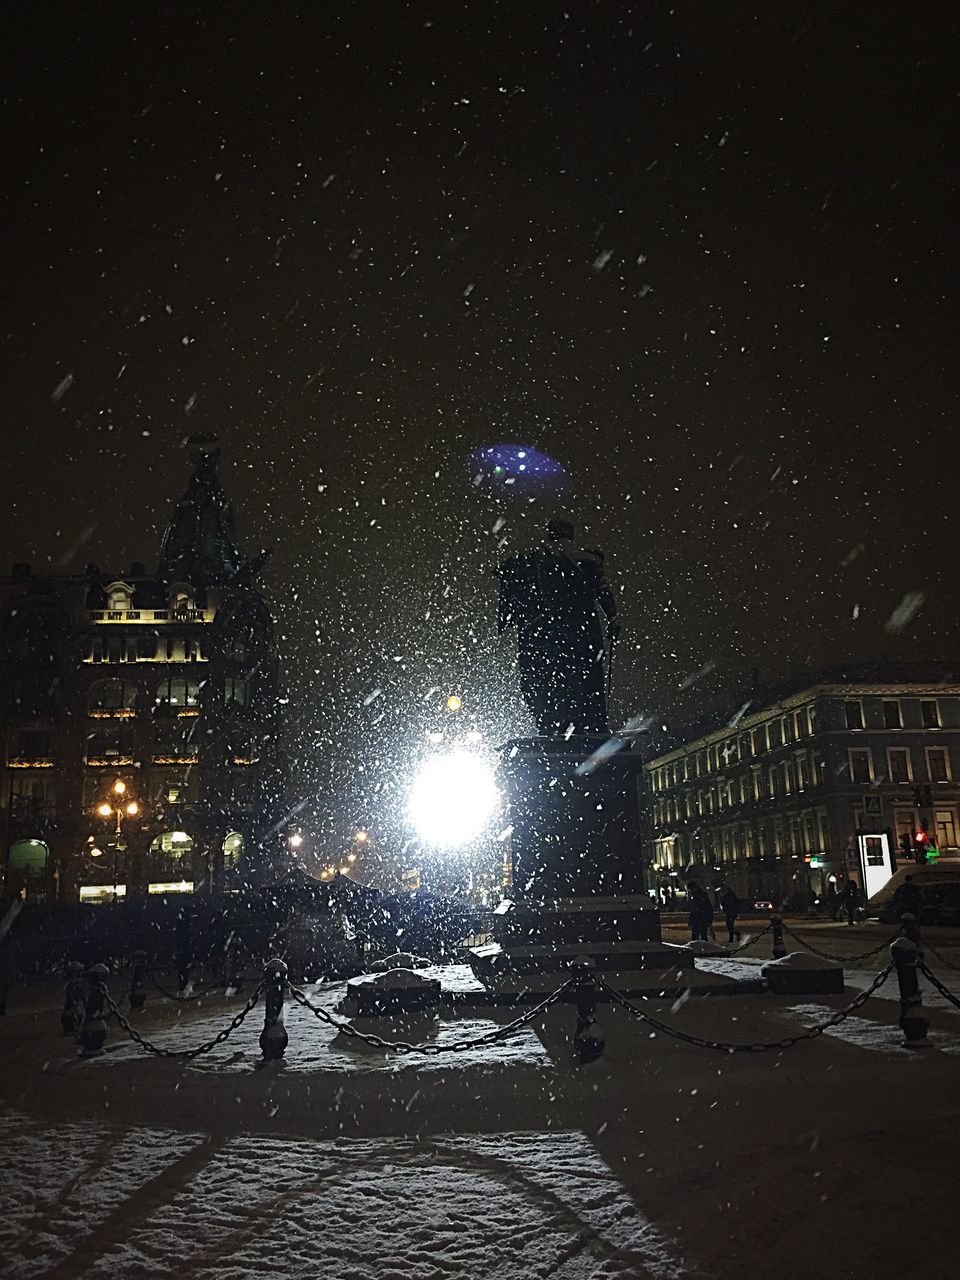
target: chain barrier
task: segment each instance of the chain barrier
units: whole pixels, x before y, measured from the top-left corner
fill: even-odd
[[[259,983],[245,1005],[231,1021],[229,1025],[211,1039],[194,1048],[186,1050],[171,1050],[153,1044],[131,1025],[102,984],[101,989],[105,1003],[110,1013],[132,1040],[147,1052],[159,1057],[191,1060],[211,1051],[215,1047],[227,1040],[230,1036],[242,1023],[258,1002],[263,988],[263,983]]]
[[[922,960],[918,964],[919,969],[940,994],[951,1004],[960,1009],[960,999],[952,992],[933,974]]]
[[[784,924],[783,931],[805,948],[821,958],[846,964],[853,964],[872,957],[878,954],[886,948],[900,935],[899,931],[868,951],[850,956],[840,956],[825,952],[810,943],[803,937]]]
[[[666,1035],[697,1046],[719,1050],[729,1053],[746,1052],[759,1053],[774,1049],[786,1049],[806,1040],[815,1039],[829,1029],[840,1024],[866,1001],[888,978],[893,968],[892,962],[878,973],[871,984],[848,1005],[825,1020],[803,1032],[774,1041],[748,1043],[716,1041],[672,1027],[636,1006],[602,979],[598,978],[598,985],[606,990],[613,1002],[619,1004],[639,1020],[644,1022]]]
[[[773,924],[769,924],[758,933],[740,944],[732,951],[727,954],[732,956],[753,945],[770,932]]]
[[[923,951],[928,951],[932,954],[942,963],[953,970],[960,971],[960,965],[948,959],[943,955],[928,941],[925,938],[922,944]]]
[[[492,1044],[507,1037],[524,1028],[555,1004],[570,990],[578,985],[577,980],[570,979],[540,1003],[510,1023],[471,1039],[445,1044],[424,1043],[415,1044],[399,1041],[388,1041],[374,1034],[360,1031],[350,1023],[339,1021],[326,1011],[311,1003],[304,993],[288,984],[288,990],[293,1000],[311,1012],[319,1019],[349,1037],[359,1039],[376,1048],[389,1050],[402,1054],[418,1053],[427,1056],[436,1056],[449,1052],[455,1053]]]

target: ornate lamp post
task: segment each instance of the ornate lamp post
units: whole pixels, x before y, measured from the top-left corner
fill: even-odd
[[[135,799],[127,799],[127,784],[118,778],[113,784],[110,800],[101,802],[97,808],[98,815],[104,818],[115,817],[114,844],[114,869],[113,894],[114,902],[118,901],[119,869],[120,855],[125,851],[126,845],[123,839],[123,821],[125,816],[135,817],[139,812],[139,805]]]

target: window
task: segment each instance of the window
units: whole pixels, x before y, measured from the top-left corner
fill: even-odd
[[[769,721],[766,727],[767,731],[767,745],[768,749],[772,750],[782,745],[781,740],[779,721]]]
[[[795,739],[799,739],[803,736],[804,728],[804,716],[802,710],[798,709],[793,713],[794,731],[794,735]]]
[[[796,757],[796,766],[797,788],[801,791],[806,789],[810,784],[810,777],[808,757],[805,752],[799,752]]]
[[[901,706],[899,700],[884,700],[882,704],[884,724],[885,728],[895,730],[902,728]]]
[[[225,837],[222,846],[224,871],[230,871],[237,866],[243,853],[244,841],[243,835],[237,832],[232,832]]]
[[[21,729],[13,733],[11,737],[11,744],[10,759],[17,761],[36,761],[49,759],[51,751],[50,731],[37,729]]]
[[[870,749],[852,749],[848,751],[848,762],[851,781],[855,783],[869,783],[873,781],[873,771],[872,754]]]
[[[194,732],[200,721],[174,718],[162,721],[158,724],[154,749],[154,759],[159,762],[172,762],[183,763],[196,761],[198,757],[198,747]]]
[[[765,748],[765,734],[763,728],[756,728],[751,731],[752,753],[755,756],[761,754]]]
[[[138,660],[151,661],[156,659],[158,646],[158,638],[155,632],[145,635],[141,635],[137,637],[137,656]]]
[[[89,765],[125,763],[133,763],[133,740],[132,725],[128,722],[114,722],[108,721],[103,728],[98,729],[88,737],[86,759]]]
[[[127,584],[116,582],[107,587],[107,610],[111,612],[127,611],[131,609],[132,590]]]
[[[791,715],[787,715],[781,718],[781,734],[783,743],[785,744],[793,740],[793,734],[794,722]]]
[[[197,707],[199,703],[199,685],[194,681],[179,677],[172,677],[162,682],[158,688],[156,698],[157,706],[176,708],[190,708]]]
[[[909,750],[905,748],[887,748],[887,755],[888,775],[890,781],[894,783],[904,783],[912,781],[912,770]]]
[[[941,851],[948,849],[957,849],[957,832],[955,816],[953,810],[937,810],[934,816],[935,827],[938,847]]]
[[[768,794],[770,798],[776,798],[780,792],[780,774],[779,769],[775,767],[771,767],[768,772]]]
[[[812,752],[810,757],[811,763],[810,776],[811,786],[816,787],[822,785],[823,781],[824,762],[819,752]]]
[[[815,734],[817,725],[816,712],[816,708],[815,704],[811,704],[806,708],[807,720],[807,728],[810,735]]]
[[[752,770],[753,785],[752,786],[754,799],[759,802],[763,797],[763,787],[762,770],[759,766],[755,766]]]
[[[937,728],[941,727],[939,704],[937,700],[920,700],[922,726],[927,729]]]
[[[864,726],[862,702],[858,699],[849,699],[845,701],[845,716],[846,728],[850,730],[862,730]]]
[[[928,778],[932,782],[946,782],[951,780],[950,762],[947,749],[943,747],[927,747],[925,751]]]
[[[227,706],[246,706],[248,702],[249,685],[247,680],[242,677],[226,676],[224,698]],[[674,783],[677,783],[675,764],[674,769]]]
[[[790,761],[785,761],[783,766],[784,784],[784,794],[790,795],[795,791],[794,782],[794,778],[792,765]]]
[[[118,679],[99,680],[91,685],[88,696],[88,711],[92,714],[102,711],[132,710],[135,702],[136,688],[128,682]]]

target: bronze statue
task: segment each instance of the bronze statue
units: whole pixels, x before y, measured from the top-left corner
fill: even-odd
[[[608,734],[607,722],[604,631],[601,612],[606,620],[608,663],[619,631],[616,602],[604,576],[602,552],[576,550],[570,545],[575,532],[570,521],[555,519],[548,524],[548,542],[538,550],[508,558],[500,565],[499,632],[516,627],[518,664],[522,696],[543,737]]]

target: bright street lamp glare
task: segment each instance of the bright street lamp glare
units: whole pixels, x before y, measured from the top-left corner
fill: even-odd
[[[459,711],[462,707],[462,701],[460,697],[456,695],[451,695],[447,698],[446,705],[449,712],[454,713]]]
[[[97,810],[98,814],[104,817],[108,817],[112,815],[113,810],[109,804],[104,802],[99,805]]]
[[[479,756],[465,752],[458,752],[428,760],[411,789],[408,813],[421,838],[433,844],[450,847],[467,843],[480,833],[496,807],[498,796],[492,767]]]
[[[116,795],[123,795],[126,790],[126,785],[122,780],[117,780],[114,784],[113,789]]]

